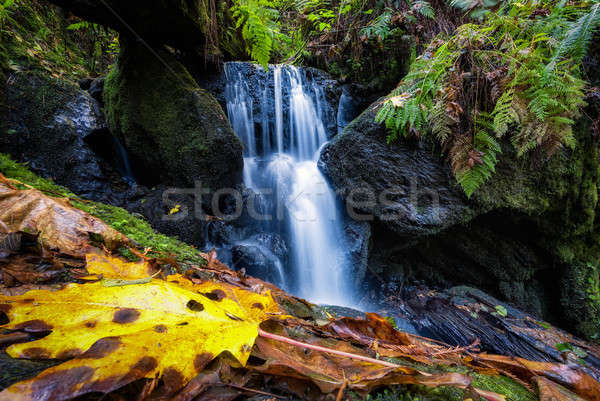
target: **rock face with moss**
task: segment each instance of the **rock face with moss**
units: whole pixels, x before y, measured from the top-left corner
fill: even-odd
[[[141,44],[127,40],[123,42],[117,66],[106,79],[104,94],[108,123],[112,132],[122,138],[142,181],[151,184],[162,182],[172,185],[193,186],[197,180],[213,191],[221,188],[232,187],[241,182],[242,160],[242,145],[234,133],[221,107],[211,94],[199,88],[188,72],[167,49],[161,48],[154,54]]]
[[[495,175],[469,199],[463,194],[438,148],[416,139],[387,144],[385,128],[372,120],[380,104],[376,103],[352,123],[322,151],[320,165],[336,190],[345,197],[347,204],[359,217],[372,216],[371,224],[373,233],[369,264],[371,270],[394,281],[421,279],[442,286],[467,283],[494,294],[542,317],[576,330],[580,334],[590,337],[600,331],[598,284],[598,265],[600,253],[597,237],[597,220],[598,150],[589,133],[589,125],[585,119],[577,127],[578,145],[574,151],[565,151],[548,161],[517,157],[509,144],[503,147],[503,159],[497,166]]]

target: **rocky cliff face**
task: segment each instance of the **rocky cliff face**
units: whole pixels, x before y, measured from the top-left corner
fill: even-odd
[[[384,126],[374,123],[374,117],[379,106],[375,103],[324,148],[320,158],[320,166],[335,188],[344,198],[348,207],[358,218],[370,221],[373,231],[369,268],[378,276],[392,281],[423,280],[434,285],[469,284],[490,292],[540,316],[574,328],[581,334],[590,336],[598,331],[598,304],[588,296],[597,277],[598,246],[594,245],[597,236],[596,223],[598,171],[597,147],[590,138],[588,120],[582,120],[578,127],[579,144],[574,152],[565,152],[549,161],[517,159],[509,146],[503,146],[504,157],[493,178],[469,200],[462,192],[437,149],[429,144],[415,140],[388,145]]]

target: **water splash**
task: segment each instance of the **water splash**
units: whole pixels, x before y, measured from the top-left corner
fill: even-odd
[[[226,92],[228,116],[236,133],[244,144],[244,180],[247,187],[259,192],[264,207],[273,219],[261,224],[264,230],[275,232],[286,238],[291,250],[290,265],[285,269],[287,289],[315,302],[348,305],[352,303],[352,293],[348,271],[349,262],[343,246],[343,224],[334,193],[317,167],[317,162],[321,147],[328,141],[323,118],[322,104],[325,98],[322,88],[314,83],[309,83],[302,70],[293,66],[285,65],[272,66],[260,91],[261,126],[261,153],[257,151],[257,139],[255,131],[253,98],[248,85],[240,72],[236,73],[236,63],[226,63],[225,70],[228,81]],[[274,133],[269,130],[269,115],[274,117]]]

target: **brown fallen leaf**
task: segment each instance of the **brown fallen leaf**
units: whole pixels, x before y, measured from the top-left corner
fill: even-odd
[[[262,337],[258,337],[255,346],[255,351],[253,355],[265,361],[262,365],[253,364],[247,367],[252,370],[266,374],[309,380],[316,384],[323,393],[331,393],[338,390],[346,383],[348,388],[357,391],[367,392],[378,386],[393,384],[419,384],[433,387],[443,385],[455,386],[464,388],[470,384],[471,378],[461,374],[426,375],[409,366],[383,366],[379,364],[334,355],[285,343]],[[303,341],[311,345],[328,348],[347,353],[369,357],[363,349],[353,346],[347,341],[311,336]],[[285,334],[279,322],[269,322],[268,332],[278,332]]]
[[[97,236],[110,249],[114,249],[121,245],[130,242],[125,236],[110,227],[100,220],[72,206],[67,199],[50,197],[35,189],[23,190],[13,190],[5,184],[0,184],[0,219],[9,232],[39,233],[39,241],[42,246],[54,251],[71,256],[82,258],[92,249],[93,235]]]
[[[539,394],[539,400],[542,401],[587,401],[568,390],[554,382],[544,377],[537,376],[533,378],[537,385]]]

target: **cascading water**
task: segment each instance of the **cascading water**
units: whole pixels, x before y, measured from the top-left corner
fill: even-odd
[[[348,305],[352,303],[352,293],[347,271],[349,262],[343,246],[343,223],[334,194],[316,165],[321,148],[328,140],[323,120],[322,104],[324,100],[323,89],[317,85],[308,83],[301,69],[287,65],[272,65],[260,90],[260,106],[256,107],[246,79],[236,67],[236,63],[226,63],[225,71],[227,81],[226,94],[228,116],[235,131],[244,144],[244,183],[258,195],[261,212],[271,217],[257,222],[263,230],[275,232],[288,240],[291,256],[281,284],[289,290],[314,302]],[[261,126],[260,139],[256,134],[255,125],[258,121]]]

